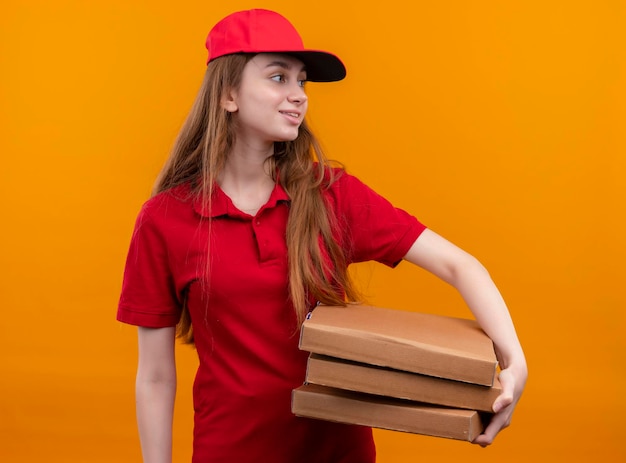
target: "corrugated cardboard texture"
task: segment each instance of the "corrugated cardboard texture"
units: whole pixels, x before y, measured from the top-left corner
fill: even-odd
[[[395,399],[390,399],[310,384],[306,384],[294,390],[292,397],[292,410],[295,415],[299,416],[373,427],[385,429],[467,441],[472,441],[482,432],[483,426],[478,412],[474,411],[431,406]]]
[[[499,380],[496,378],[492,387],[484,386],[445,379],[365,364],[311,353],[308,362],[306,377],[307,382],[336,388],[427,403],[487,412],[492,412],[492,404],[502,390]]]
[[[318,306],[303,323],[300,340],[300,348],[307,351],[360,362],[443,378],[489,386],[493,386],[497,364],[492,342],[481,329],[476,321],[472,320],[429,314],[388,309],[362,305],[350,305],[346,307]]]

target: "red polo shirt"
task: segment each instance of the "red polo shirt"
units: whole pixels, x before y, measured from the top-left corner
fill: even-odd
[[[138,216],[128,255],[117,317],[119,321],[146,327],[172,327],[178,322],[182,300],[186,297],[192,320],[199,364],[194,385],[194,463],[222,462],[325,463],[372,463],[376,457],[370,428],[295,417],[290,410],[291,391],[304,382],[307,353],[299,350],[296,319],[289,299],[287,257],[285,234],[290,202],[284,190],[277,184],[267,203],[253,217],[237,209],[228,196],[216,187],[210,214],[197,203],[187,200],[188,187],[181,186],[155,196],[145,203]],[[338,240],[344,247],[349,263],[374,260],[393,267],[399,262],[425,227],[413,217],[392,205],[353,176],[345,173],[324,193],[342,226]],[[207,250],[210,257],[210,271],[207,278]]]

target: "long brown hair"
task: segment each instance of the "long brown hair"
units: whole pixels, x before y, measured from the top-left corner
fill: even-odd
[[[357,301],[358,294],[348,275],[346,257],[335,233],[339,225],[324,199],[323,190],[334,182],[336,176],[314,135],[303,121],[298,136],[294,141],[275,143],[274,154],[269,159],[271,173],[279,172],[278,180],[291,199],[286,235],[288,254],[290,295],[299,324],[303,321],[309,309],[308,301],[312,299],[328,305],[345,305],[346,301]],[[209,63],[203,82],[189,114],[176,140],[170,155],[157,179],[153,191],[154,195],[184,183],[190,183],[195,199],[210,207],[213,187],[234,144],[235,139],[231,114],[221,107],[220,101],[226,91],[239,88],[243,69],[254,54],[235,54],[221,57]],[[185,302],[178,328],[178,336],[186,342],[193,343],[193,330]]]

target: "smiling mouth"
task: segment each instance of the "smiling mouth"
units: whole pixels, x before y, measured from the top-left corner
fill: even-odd
[[[281,113],[294,118],[299,118],[300,116],[301,115],[297,113],[281,111]]]

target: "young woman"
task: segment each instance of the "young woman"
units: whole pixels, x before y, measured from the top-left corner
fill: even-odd
[[[455,287],[495,345],[502,370],[503,394],[495,400],[493,420],[475,443],[488,446],[500,430],[508,425],[527,378],[525,359],[504,301],[483,266],[474,258],[425,227],[412,216],[396,208],[351,175],[329,164],[305,121],[308,104],[305,81],[334,82],[346,76],[343,63],[331,53],[305,49],[295,28],[283,17],[266,9],[233,13],[218,23],[208,35],[209,62],[202,87],[155,187],[154,194],[139,213],[128,256],[117,319],[138,326],[139,358],[136,385],[137,413],[144,463],[171,462],[172,420],[176,383],[174,352],[176,335],[195,344],[200,361],[194,385],[194,462],[373,462],[376,456],[370,428],[295,417],[290,410],[291,391],[304,381],[307,353],[298,350],[298,329],[307,312],[318,303],[339,305],[359,299],[346,271],[349,263],[374,260],[393,267],[403,259],[428,270]]]

